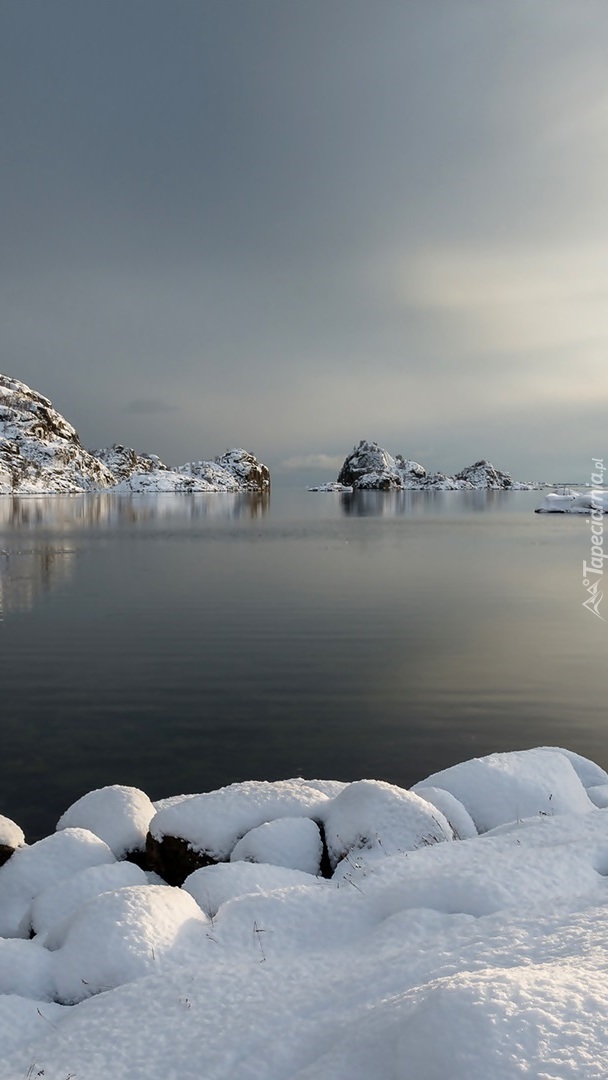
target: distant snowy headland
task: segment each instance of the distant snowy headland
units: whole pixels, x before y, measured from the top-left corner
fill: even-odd
[[[568,750],[545,747],[473,759],[435,773],[408,790],[380,781],[248,781],[203,794],[167,798],[155,804],[139,789],[115,785],[87,793],[63,814],[54,834],[28,846],[18,825],[0,816],[0,1080],[42,1076],[55,1080],[118,1080],[214,1077],[218,1080],[368,1080],[373,1075],[388,1080],[515,1080],[523,1075],[558,1080],[603,1080],[608,1074],[606,954],[608,950],[608,775],[600,766]]]
[[[120,445],[89,452],[82,447],[77,432],[53,406],[48,399],[17,380],[0,374],[0,495],[61,494],[107,491],[122,493],[178,493],[268,491],[270,486],[269,469],[244,449],[233,449],[212,461],[193,461],[170,470],[156,455],[142,454]]]
[[[488,461],[483,458],[452,476],[441,473],[428,473],[424,466],[399,454],[394,457],[377,443],[362,440],[346,457],[336,481],[309,489],[313,491],[398,490],[445,491],[458,490],[527,490],[539,487],[537,483],[513,481],[510,474],[497,469]]]

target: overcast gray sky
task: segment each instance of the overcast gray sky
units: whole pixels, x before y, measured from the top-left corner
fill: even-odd
[[[452,471],[484,455],[519,478],[586,478],[593,457],[605,456],[608,394],[608,4],[603,0],[5,0],[0,4],[1,212],[0,316],[4,341],[1,369],[49,396],[91,448],[118,441],[157,453],[171,464],[244,445],[278,472],[317,462],[328,479],[354,442],[367,437],[434,468]]]

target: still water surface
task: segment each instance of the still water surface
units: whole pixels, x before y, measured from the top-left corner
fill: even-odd
[[[583,608],[582,561],[589,553],[589,528],[583,517],[534,515],[539,493],[366,493],[350,496],[279,490],[268,499],[246,496],[113,496],[0,499],[0,811],[22,823],[30,839],[52,830],[59,813],[85,791],[111,782],[137,785],[154,797],[205,790],[240,779],[288,777],[382,778],[406,787],[433,771],[467,757],[541,744],[566,745],[608,766],[605,685],[608,626]]]

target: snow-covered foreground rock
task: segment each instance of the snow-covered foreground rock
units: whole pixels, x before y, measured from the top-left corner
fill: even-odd
[[[23,383],[0,373],[0,495],[68,494],[111,490],[118,493],[185,493],[267,491],[270,486],[270,471],[251,454],[240,448],[230,450],[213,462],[201,461],[190,462],[171,470],[154,454],[139,454],[133,449],[119,445],[90,452],[82,447],[77,432],[53,406],[49,400]]]
[[[428,473],[424,466],[399,454],[394,457],[377,443],[361,440],[346,457],[336,481],[309,489],[314,491],[337,492],[360,490],[413,490],[434,491],[457,490],[525,490],[538,487],[535,483],[514,482],[509,473],[500,471],[484,458],[465,468],[453,476],[448,476],[443,473]]]
[[[547,493],[536,509],[536,513],[560,513],[583,514],[588,516],[592,513],[599,514],[608,513],[608,491],[600,489],[587,492],[582,494],[569,489],[561,493],[553,492]]]
[[[240,783],[208,794],[163,800],[150,821],[150,835],[179,837],[212,862],[197,869],[178,888],[112,853],[126,851],[151,810],[142,792],[114,787],[91,794],[68,811],[56,836],[16,850],[0,870],[0,903],[5,937],[0,940],[0,1080],[40,1076],[47,1080],[258,1080],[517,1080],[604,1080],[608,1073],[606,954],[608,939],[608,773],[566,749],[541,748],[469,761],[432,775],[408,792],[382,782],[281,781]]]

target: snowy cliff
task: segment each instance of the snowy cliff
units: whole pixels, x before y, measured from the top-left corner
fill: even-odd
[[[222,492],[267,491],[270,486],[270,470],[244,449],[232,449],[213,462],[200,461],[185,464],[172,471],[154,454],[141,454],[119,444],[92,452],[83,449],[76,431],[54,407],[48,399],[17,380],[0,374],[0,494],[64,494],[105,491],[128,492]]]

